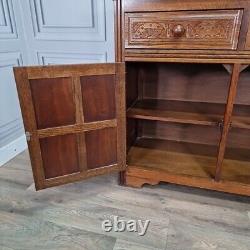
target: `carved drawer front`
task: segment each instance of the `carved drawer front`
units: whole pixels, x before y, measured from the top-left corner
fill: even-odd
[[[125,13],[125,48],[140,48],[185,49],[224,49],[233,50],[237,49],[238,40],[242,17],[242,10],[212,10],[208,11],[190,11],[168,12],[134,13]]]

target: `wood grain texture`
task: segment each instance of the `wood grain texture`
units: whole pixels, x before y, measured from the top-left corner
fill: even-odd
[[[75,98],[76,116],[76,123],[80,125],[84,123],[84,119],[82,101],[82,92],[81,88],[80,77],[73,77],[74,93],[75,93],[74,98]],[[79,163],[79,167],[81,170],[82,171],[86,170],[87,167],[86,152],[85,133],[79,133],[75,136],[77,136],[78,156]]]
[[[85,76],[80,78],[81,84],[82,93],[82,97],[84,117],[85,122],[91,122],[105,120],[110,120],[116,118],[116,109],[115,98],[116,94],[115,87],[116,82],[115,81],[115,75],[106,75],[104,76]]]
[[[120,94],[116,95],[116,104],[123,112],[117,112],[117,116],[119,117],[117,127],[118,134],[117,137],[117,151],[121,153],[117,155],[119,165],[123,166],[123,170],[125,170],[127,166],[126,161],[126,156],[127,150],[126,145],[127,147],[126,140],[126,96],[125,92],[126,90],[125,71],[126,73],[125,63],[121,64],[117,64],[116,71],[116,82],[117,80],[116,91]],[[124,175],[124,171],[120,171],[120,176]]]
[[[52,78],[48,79],[40,79],[30,80],[30,85],[35,112],[37,127],[39,129],[41,129],[66,125],[71,125],[76,123],[75,110],[74,100],[73,93],[73,86],[71,78]]]
[[[66,135],[62,136],[58,136],[40,139],[41,155],[42,155],[43,165],[46,180],[47,179],[53,178],[67,175],[74,173],[80,172],[78,157],[77,139],[76,135]]]
[[[101,167],[106,166],[112,165],[117,163],[117,133],[116,128],[107,128],[105,129],[97,130],[86,132],[85,136],[86,142],[86,143],[87,165],[89,169],[93,169]]]
[[[32,100],[32,96],[29,83],[28,76],[27,72],[25,68],[14,68],[14,72],[16,83],[17,90],[24,124],[25,131],[34,132],[37,128],[34,108]],[[42,160],[40,152],[40,146],[38,137],[35,134],[28,143],[33,175],[35,183],[36,189],[41,189],[43,186],[43,181],[45,178],[43,169],[42,164]]]
[[[117,119],[113,119],[115,120],[107,120],[103,121],[86,123],[75,125],[64,126],[52,128],[42,129],[37,131],[37,134],[39,138],[50,137],[52,136],[63,135],[71,133],[77,133],[99,129],[110,127],[116,127],[117,125]]]
[[[58,65],[38,66],[34,66],[24,67],[22,68],[26,69],[27,73],[29,79],[53,78],[62,77],[83,76],[100,75],[107,75],[114,74],[115,72],[115,63],[110,63],[106,64],[102,63],[103,64],[85,64],[63,65]]]

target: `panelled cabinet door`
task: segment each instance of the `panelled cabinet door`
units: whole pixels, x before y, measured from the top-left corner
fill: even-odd
[[[124,80],[125,72],[123,63],[110,64],[69,65],[36,67],[18,67],[14,69],[19,98],[26,132],[29,138],[28,143],[34,179],[37,190],[72,182],[115,171],[121,171],[126,168],[125,127],[125,84]]]

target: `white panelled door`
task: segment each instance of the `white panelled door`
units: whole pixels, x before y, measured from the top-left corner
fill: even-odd
[[[38,65],[61,64],[84,63],[110,62],[114,61],[114,39],[113,22],[114,18],[113,5],[113,0],[4,0],[0,0],[0,166],[26,148],[26,146],[20,110],[12,71],[12,67],[18,65]]]

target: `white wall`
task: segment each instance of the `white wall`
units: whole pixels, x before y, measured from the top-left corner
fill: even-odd
[[[19,105],[12,70],[12,66],[25,65],[39,65],[58,64],[81,63],[108,62],[114,61],[113,4],[113,0],[0,0],[0,166],[26,148],[24,133]]]

